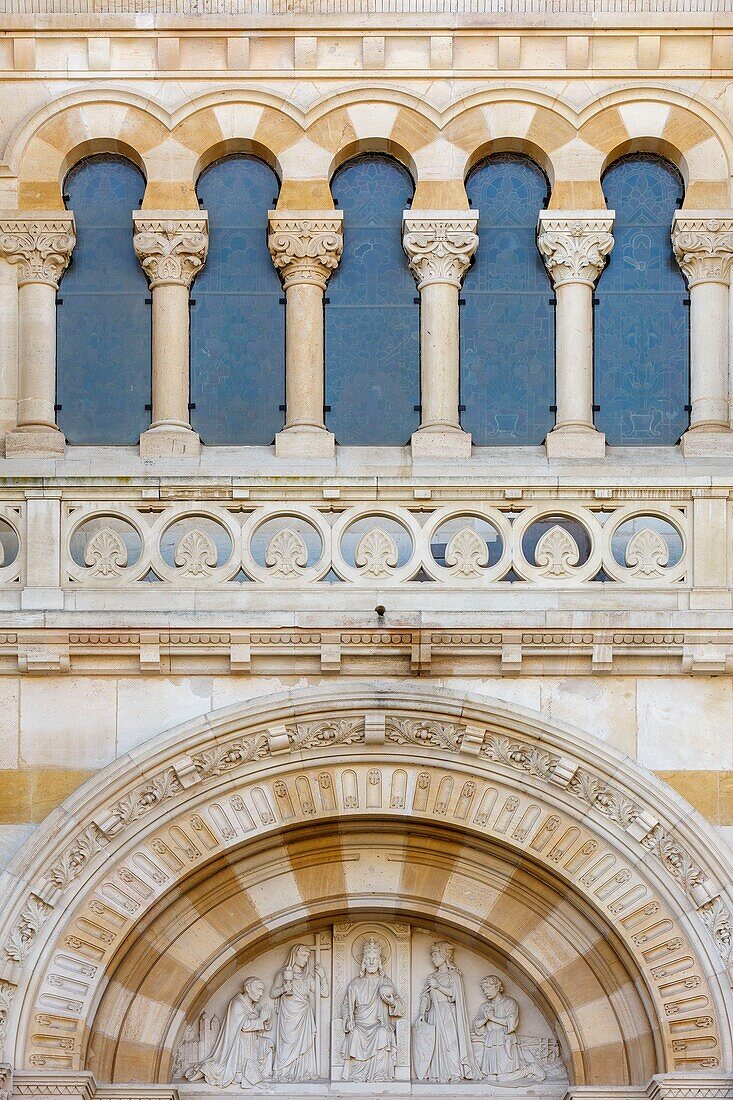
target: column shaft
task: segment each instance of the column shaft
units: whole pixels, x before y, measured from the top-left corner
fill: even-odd
[[[275,437],[276,455],[286,457],[330,457],[334,452],[334,437],[326,428],[324,421],[324,293],[329,277],[338,265],[343,247],[343,213],[336,211],[270,211],[268,246],[282,280],[286,299],[286,411],[284,429]]]
[[[538,227],[538,247],[556,291],[556,341],[555,364],[556,388],[556,423],[546,440],[548,458],[603,457],[605,450],[605,437],[594,427],[593,408],[593,289],[613,246],[612,228],[614,212],[570,211],[555,213],[544,212],[540,215]]]
[[[56,348],[56,309],[55,302],[56,288],[50,284],[26,282],[19,286],[19,357],[20,379],[18,410],[18,426],[25,428],[45,427],[55,431]]]
[[[19,293],[17,269],[0,254],[0,434],[5,434],[17,426],[18,376],[18,329]]]
[[[135,234],[133,242],[136,254],[150,282],[152,301],[152,425],[140,438],[140,452],[144,457],[197,455],[201,442],[189,423],[190,374],[189,327],[189,293],[194,278],[205,262],[208,248],[208,215],[203,211],[197,214],[162,211],[154,213],[137,212],[133,215]]]
[[[459,318],[459,296],[461,284],[478,244],[476,232],[478,214],[473,211],[408,211],[403,218],[403,245],[421,297],[420,328],[421,366],[421,418],[419,430],[411,438],[412,458],[471,457],[471,436],[461,430],[459,412],[460,369]]]
[[[733,218],[730,212],[693,212],[677,211],[673,220],[672,242],[677,260],[688,282],[690,298],[690,378],[691,412],[689,429],[682,437],[683,452],[687,455],[733,453],[733,434],[730,423],[729,342],[729,288],[733,249]]]
[[[593,286],[588,283],[568,283],[557,285],[556,330],[556,429],[575,427],[593,431],[593,337],[592,304]]]
[[[285,430],[300,427],[309,427],[325,432],[324,415],[324,369],[323,288],[315,283],[296,282],[288,286],[286,293],[286,414]]]
[[[424,285],[421,291],[421,402],[422,408],[421,429],[434,428],[460,430],[458,415],[459,391],[459,287],[452,284],[435,282]]]
[[[55,422],[56,374],[56,295],[60,280],[70,260],[75,243],[74,217],[70,211],[55,213],[0,215],[0,250],[7,260],[18,267],[17,290],[17,334],[18,394],[17,427],[6,435],[6,455],[24,457],[63,454],[65,441]],[[2,309],[3,328],[2,339],[3,351],[8,357],[3,365],[3,396],[7,391],[6,386],[15,387],[13,364],[15,315],[12,308]],[[2,285],[10,291],[10,282],[4,280]]]
[[[168,426],[190,430],[189,410],[189,289],[185,284],[158,284],[152,291],[152,428]]]

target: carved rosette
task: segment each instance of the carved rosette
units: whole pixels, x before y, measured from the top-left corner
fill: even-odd
[[[331,274],[339,264],[343,248],[343,213],[336,211],[324,212],[298,212],[287,215],[270,212],[268,245],[275,267],[282,279],[284,290],[295,284],[314,284],[324,291]]]
[[[0,254],[19,268],[19,286],[30,283],[45,284],[57,289],[63,273],[68,265],[76,242],[74,217],[72,212],[62,212],[52,216],[0,216]]]
[[[462,214],[443,214],[405,215],[403,219],[403,246],[419,290],[432,283],[445,283],[459,288],[478,245],[479,239],[477,234],[478,214],[473,212]]]
[[[570,283],[581,283],[594,286],[603,269],[614,244],[612,230],[614,215],[610,213],[602,215],[540,215],[538,231],[538,247],[555,288]]]
[[[690,287],[702,282],[729,282],[733,257],[733,216],[714,217],[697,215],[675,215],[672,230],[672,243],[677,261]]]
[[[133,246],[137,257],[149,281],[151,289],[165,285],[180,285],[190,288],[194,278],[204,265],[208,249],[208,214],[202,213],[195,216],[179,215],[133,214],[134,228]]]

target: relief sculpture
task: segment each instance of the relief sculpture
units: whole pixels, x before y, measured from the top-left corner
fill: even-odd
[[[417,1078],[443,1084],[469,1080],[479,1080],[480,1073],[474,1057],[462,975],[454,961],[454,946],[446,941],[440,941],[433,944],[430,954],[433,970],[426,978],[420,998],[418,1019],[415,1025],[413,1043],[413,1061]]]
[[[546,1073],[532,1060],[528,1060],[521,1050],[516,1034],[519,1021],[519,1006],[517,1001],[504,993],[503,984],[497,975],[488,975],[480,982],[485,999],[473,1021],[472,1032],[481,1045],[478,1063],[482,1076],[496,1084],[507,1085],[530,1080],[540,1081],[545,1079]]]
[[[233,1091],[251,1090],[291,1097],[310,1092],[318,1085],[348,1083],[350,1093],[388,1092],[391,1083],[419,1094],[424,1083],[430,1093],[453,1095],[458,1084],[467,1095],[539,1085],[551,1096],[562,1097],[568,1083],[558,1040],[529,997],[498,973],[482,975],[482,958],[469,948],[457,948],[448,940],[432,941],[428,931],[399,923],[356,922],[313,933],[312,943],[300,939],[289,947],[274,947],[256,959],[259,976],[248,977],[232,997],[233,983],[214,996],[199,1016],[185,1027],[173,1062],[173,1077]],[[525,1011],[533,1024],[533,1034],[519,1034],[520,1019]],[[269,987],[270,1003],[263,999]]]
[[[394,1080],[397,1048],[394,1020],[404,1014],[404,1005],[393,984],[385,973],[383,963],[383,949],[380,941],[372,938],[364,942],[360,974],[349,983],[341,1008],[345,1037],[343,1053],[346,1067],[346,1079],[353,1082],[385,1082]]]
[[[285,964],[277,973],[271,991],[271,996],[276,1005],[274,1075],[276,1080],[282,1082],[312,1081],[318,1079],[317,1028],[313,1005],[313,998],[318,980],[320,998],[329,997],[329,986],[323,966],[318,961],[311,967],[311,948],[304,944],[297,944],[290,952]]]
[[[208,1085],[225,1089],[235,1083],[244,1088],[250,1088],[271,1079],[273,1071],[273,1040],[265,1033],[270,1030],[272,1014],[270,1006],[260,1004],[264,991],[264,984],[258,977],[248,977],[243,984],[242,990],[231,998],[223,1025],[209,1057],[187,1071],[186,1078],[193,1081],[204,1079]]]

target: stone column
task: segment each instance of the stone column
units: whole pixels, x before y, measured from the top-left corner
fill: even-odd
[[[733,260],[733,212],[695,212],[677,211],[673,217],[672,242],[676,258],[687,280],[690,296],[690,375],[691,413],[689,430],[682,437],[682,450],[685,455],[733,454],[733,434],[731,427],[729,368],[729,303],[731,264]]]
[[[593,289],[613,247],[612,229],[615,212],[571,212],[541,212],[538,225],[538,247],[551,278],[556,294],[556,424],[545,440],[549,458],[603,457],[605,453],[605,436],[594,427],[593,412]]]
[[[277,456],[330,457],[334,452],[334,438],[324,425],[324,293],[328,280],[340,261],[343,247],[343,212],[333,211],[270,211],[268,245],[276,268],[282,279],[286,300],[286,413],[284,429],[277,434],[275,443]]]
[[[461,429],[459,416],[460,356],[459,331],[459,295],[462,281],[478,245],[477,227],[478,213],[474,211],[426,211],[415,213],[407,211],[403,217],[403,244],[420,296],[421,410],[420,428],[411,437],[412,458],[471,457],[471,436]]]
[[[9,262],[18,266],[18,406],[17,428],[6,435],[6,456],[11,457],[55,456],[64,454],[65,438],[56,426],[55,411],[56,383],[56,295],[61,277],[69,262],[75,243],[74,217],[71,212],[63,211],[52,214],[48,212],[0,215],[0,251]]]
[[[194,278],[205,262],[208,246],[208,215],[203,211],[193,216],[190,212],[138,212],[133,213],[135,234],[133,240],[136,255],[149,281],[152,295],[152,424],[140,438],[140,454],[144,457],[175,456],[194,456],[200,453],[200,439],[191,427],[189,416],[190,381],[189,374],[189,292]]]

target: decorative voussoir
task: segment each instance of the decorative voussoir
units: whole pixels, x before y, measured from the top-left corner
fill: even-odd
[[[296,212],[281,215],[270,211],[268,246],[276,269],[282,278],[285,290],[295,283],[314,283],[324,289],[332,273],[339,264],[343,248],[343,213],[338,211],[324,212]]]
[[[34,283],[47,284],[58,290],[60,279],[69,263],[76,242],[74,215],[70,212],[61,212],[52,216],[18,215],[0,215],[0,254],[19,268],[19,284]]]
[[[682,214],[678,212],[674,217],[672,229],[672,243],[677,261],[690,286],[703,282],[729,282],[733,257],[733,215],[729,212],[714,215],[706,214]]]
[[[478,213],[470,212],[466,214],[444,216],[440,214],[405,215],[403,219],[403,246],[409,262],[410,268],[419,289],[430,283],[446,283],[459,287],[477,249],[479,240],[477,233]]]
[[[564,284],[581,282],[593,286],[601,274],[614,243],[612,232],[614,212],[601,215],[571,213],[560,215],[540,214],[537,239],[538,247],[555,288]]]
[[[190,287],[196,275],[204,265],[208,249],[208,215],[204,212],[194,217],[185,215],[149,215],[133,214],[134,230],[133,244],[136,255],[150,283],[151,288],[162,285],[181,285]]]

